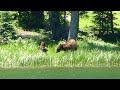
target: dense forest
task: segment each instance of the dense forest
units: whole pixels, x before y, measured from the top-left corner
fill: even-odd
[[[0,54],[1,52],[0,61],[0,67],[5,67],[32,66],[32,67],[36,66],[71,66],[98,65],[118,65],[120,60],[119,56],[119,52],[120,48],[119,49],[120,41],[120,11],[0,11]],[[71,39],[73,39],[77,41],[78,46],[78,50],[75,52],[61,52],[57,55],[55,52],[56,47],[61,43],[63,43],[70,40]],[[44,54],[38,49],[40,42],[40,41],[45,41],[47,45],[48,50],[48,54]]]
[[[10,39],[16,39],[19,37],[18,33],[22,31],[31,31],[39,33],[45,33],[43,34],[49,37],[50,39],[58,41],[63,40],[67,40],[71,38],[77,39],[81,39],[83,35],[88,36],[95,36],[98,38],[100,38],[107,42],[116,43],[119,41],[120,35],[120,29],[119,16],[120,12],[118,11],[1,11],[0,14],[0,23],[1,25],[0,34],[1,41],[3,38],[7,40]]]

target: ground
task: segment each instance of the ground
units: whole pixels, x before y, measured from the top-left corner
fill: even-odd
[[[18,33],[18,35],[24,38],[28,38],[32,36],[38,36],[40,35],[36,32],[33,32],[20,30]]]
[[[109,67],[42,67],[40,68],[1,68],[0,71],[0,79],[120,79],[120,67],[111,67],[113,68]]]

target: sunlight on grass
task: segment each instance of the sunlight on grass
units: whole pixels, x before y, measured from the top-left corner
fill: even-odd
[[[119,66],[120,54],[120,48],[114,44],[106,43],[100,40],[94,41],[96,40],[81,41],[77,41],[77,43],[79,47],[77,51],[73,52],[68,51],[68,52],[61,51],[60,53],[56,53],[56,50],[57,44],[50,46],[48,44],[48,50],[50,50],[46,53],[41,53],[43,52],[39,49],[38,48],[37,44],[33,43],[33,41],[31,40],[27,39],[27,40],[20,41],[21,43],[22,44],[17,44],[18,42],[16,43],[11,43],[7,45],[1,45],[0,50],[1,55],[0,56],[0,67],[42,67],[46,66],[51,67],[79,67],[88,66],[86,67],[92,66],[90,67],[106,66],[110,67],[111,66]],[[28,40],[31,42],[27,43],[23,43],[25,42],[28,42]]]

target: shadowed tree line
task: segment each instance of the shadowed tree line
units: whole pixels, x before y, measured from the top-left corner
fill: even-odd
[[[80,18],[86,17],[90,17],[88,15],[88,11],[15,11],[11,12],[5,11],[1,11],[0,14],[1,17],[0,21],[1,27],[0,34],[2,38],[13,36],[10,38],[15,39],[16,37],[15,26],[17,27],[21,27],[24,29],[22,30],[30,31],[41,32],[41,30],[44,30],[44,33],[49,32],[50,32],[49,34],[50,38],[57,41],[62,40],[77,39],[78,37],[78,33],[80,33],[85,35],[84,33],[86,33],[85,31],[80,31],[79,28],[79,22],[81,25]],[[94,32],[94,36],[96,36],[99,38],[101,38],[106,41],[115,42],[119,39],[120,35],[119,30],[116,28],[114,26],[115,23],[112,21],[116,19],[114,16],[112,11],[93,11],[92,14],[94,15],[92,21],[95,25],[96,26],[93,26],[89,27],[92,32],[93,34]],[[71,20],[69,21],[67,20],[68,16],[70,16]],[[17,21],[15,22],[13,24],[13,21]],[[85,34],[87,35],[89,34]]]

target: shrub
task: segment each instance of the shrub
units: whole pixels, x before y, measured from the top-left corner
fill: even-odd
[[[12,39],[16,39],[16,35],[15,24],[14,26],[15,23],[13,17],[14,19],[13,15],[14,17],[13,12],[11,15],[11,12],[5,11],[1,11],[0,14],[0,23],[1,21],[0,26],[0,37],[3,41],[3,39],[7,40]]]

